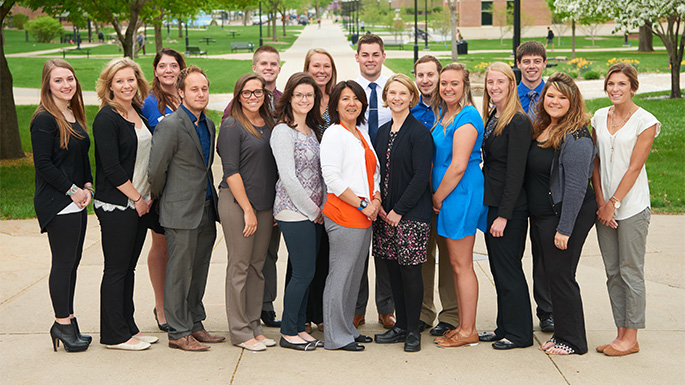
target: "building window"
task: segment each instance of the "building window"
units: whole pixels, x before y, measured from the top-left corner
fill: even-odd
[[[481,6],[481,25],[484,26],[492,26],[493,24],[493,16],[492,12],[493,8],[493,1],[482,1]]]

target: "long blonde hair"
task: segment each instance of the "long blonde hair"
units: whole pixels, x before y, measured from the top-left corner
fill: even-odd
[[[463,93],[458,103],[458,110],[462,109],[467,105],[474,105],[470,81],[470,73],[462,63],[450,63],[444,67],[440,72],[440,75],[447,71],[454,70],[462,73],[463,81]],[[447,112],[447,105],[440,95],[440,80],[435,88],[432,95],[432,99],[438,102],[431,105],[436,118],[434,128],[441,120]]]
[[[559,149],[566,135],[574,132],[580,130],[589,123],[590,115],[587,111],[580,90],[571,77],[564,73],[558,72],[550,76],[545,85],[541,94],[542,98],[539,103],[543,108],[538,109],[538,116],[533,125],[533,139],[537,139],[542,132],[551,125],[551,117],[544,108],[544,101],[549,88],[553,87],[560,92],[568,99],[570,103],[568,111],[553,128],[549,135],[549,139],[539,147],[545,148],[552,147],[555,149]]]
[[[118,103],[114,101],[114,95],[110,88],[114,75],[119,71],[126,68],[132,68],[136,77],[137,87],[136,94],[132,100],[132,104],[140,108],[142,107],[144,98],[146,97],[149,91],[148,84],[140,66],[131,59],[127,57],[113,59],[106,65],[97,81],[96,90],[98,96],[101,101],[101,108],[108,105],[116,109],[122,116],[127,117],[126,109]]]
[[[482,119],[486,125],[492,111],[495,109],[494,103],[491,103],[491,99],[487,89],[488,76],[494,71],[504,74],[509,79],[509,91],[507,100],[503,110],[501,112],[492,135],[496,136],[500,135],[505,126],[509,124],[518,111],[524,114],[518,95],[516,87],[516,82],[514,73],[510,66],[503,62],[494,62],[485,70],[485,80],[484,82],[486,89],[483,96],[482,113]]]
[[[82,140],[83,136],[74,130],[72,126],[66,119],[54,101],[50,87],[50,78],[52,70],[56,68],[63,68],[69,70],[74,77],[76,85],[74,95],[67,105],[74,115],[76,121],[80,124],[83,129],[87,131],[86,120],[81,86],[75,74],[73,67],[67,62],[61,59],[51,59],[46,61],[43,68],[40,97],[40,102],[32,117],[31,123],[39,113],[45,111],[51,114],[55,119],[57,123],[60,135],[60,148],[64,149],[68,149],[68,144],[72,136]]]

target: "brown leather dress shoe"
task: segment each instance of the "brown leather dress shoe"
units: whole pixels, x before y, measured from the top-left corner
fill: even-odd
[[[450,337],[446,337],[443,341],[438,342],[438,347],[452,347],[469,346],[473,346],[478,345],[479,341],[478,337],[478,333],[474,333],[469,336],[463,336],[458,333],[453,333]]]
[[[357,328],[361,325],[364,325],[365,323],[365,316],[363,315],[354,315],[353,321],[353,325]]]
[[[210,346],[204,345],[199,342],[191,335],[174,340],[169,340],[169,348],[175,348],[187,351],[206,351],[210,349]]]
[[[379,323],[383,325],[384,328],[389,329],[395,325],[396,321],[396,320],[395,316],[391,313],[389,314],[379,314],[378,319]]]
[[[438,344],[439,343],[446,340],[447,339],[451,338],[454,334],[458,333],[457,329],[453,329],[445,331],[443,335],[438,337],[434,338],[434,343]]]
[[[225,337],[216,335],[212,335],[209,333],[204,329],[201,330],[193,333],[192,332],[192,336],[198,341],[204,343],[217,343],[225,341]]]

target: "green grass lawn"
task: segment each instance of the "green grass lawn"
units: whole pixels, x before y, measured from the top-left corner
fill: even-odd
[[[3,32],[5,40],[4,50],[5,54],[10,54],[26,52],[30,52],[53,49],[67,47],[71,47],[72,45],[67,43],[65,44],[60,44],[58,38],[56,43],[38,43],[29,33],[29,38],[27,42],[26,37],[25,30],[5,29]],[[64,33],[67,33],[66,29]]]
[[[652,208],[655,212],[672,213],[685,213],[685,162],[682,155],[685,151],[685,122],[682,118],[682,112],[685,107],[685,100],[655,99],[654,96],[667,95],[668,91],[641,95],[635,98],[636,103],[655,115],[662,123],[661,133],[655,140],[651,153],[647,161],[647,171],[649,176]],[[29,218],[35,216],[33,209],[34,179],[34,167],[30,164],[0,167],[0,219]],[[31,117],[36,106],[17,106],[22,145],[25,152],[31,152],[29,126]],[[588,109],[592,112],[609,105],[607,97],[587,101]],[[86,111],[89,127],[98,110],[97,106],[88,106]],[[221,112],[209,111],[208,116],[218,124],[221,117]],[[93,157],[94,146],[91,146],[91,165],[94,173],[95,169]]]
[[[252,60],[234,60],[187,57],[188,64],[195,64],[205,70],[211,82],[210,88],[212,93],[231,93],[237,79],[244,74],[251,72]],[[15,87],[40,88],[42,68],[47,59],[43,57],[11,57],[7,58]],[[67,58],[68,62],[73,66],[77,76],[85,91],[94,91],[97,79],[104,67],[111,59],[81,58]],[[147,80],[151,81],[153,77],[152,56],[135,59],[141,66]]]

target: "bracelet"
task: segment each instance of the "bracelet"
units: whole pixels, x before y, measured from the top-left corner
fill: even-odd
[[[134,200],[131,200],[135,203],[136,203],[142,199],[142,194],[140,194],[138,199]]]
[[[95,191],[93,187],[92,186],[88,186],[84,188],[86,189],[90,192],[92,197],[94,197],[95,193]]]
[[[71,196],[76,193],[78,192],[78,187],[74,184],[72,184],[70,188],[65,194],[67,196]]]

